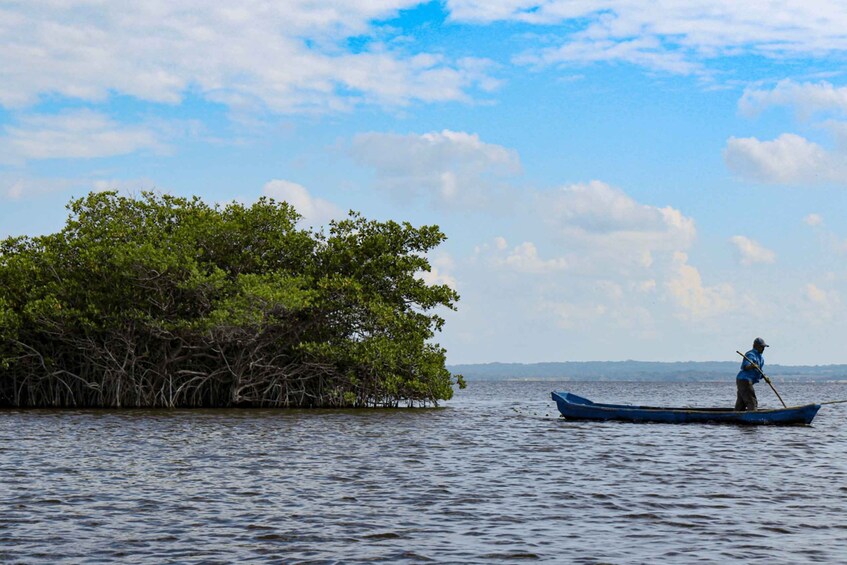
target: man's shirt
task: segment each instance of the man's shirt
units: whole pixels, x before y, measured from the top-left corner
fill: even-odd
[[[736,378],[738,380],[746,380],[755,384],[761,380],[761,373],[755,369],[751,363],[751,361],[757,364],[761,370],[763,369],[764,363],[763,355],[756,350],[752,349],[746,353],[746,358],[742,361],[741,368]]]

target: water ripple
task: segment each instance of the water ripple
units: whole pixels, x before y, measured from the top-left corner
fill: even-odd
[[[597,400],[653,404],[732,404],[735,387],[718,384],[544,383],[473,383],[445,408],[426,410],[327,411],[0,411],[0,561],[12,563],[169,563],[293,562],[297,563],[434,562],[488,563],[534,561],[585,563],[678,563],[736,561],[755,563],[840,562],[847,553],[847,463],[844,458],[847,406],[824,407],[812,427],[788,428],[567,422],[557,418],[548,391],[565,388]],[[782,396],[797,403],[847,397],[847,387],[836,385],[782,385]]]

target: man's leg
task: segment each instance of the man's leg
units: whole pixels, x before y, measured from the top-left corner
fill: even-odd
[[[753,385],[750,381],[744,380],[736,380],[737,386],[737,393],[736,410],[756,410],[758,406],[757,399]]]
[[[748,410],[754,410],[754,411],[758,409],[758,402],[755,390],[753,384],[747,381],[749,388],[749,396],[746,401],[747,401]]]
[[[735,405],[735,411],[743,411],[745,408],[745,403],[743,398],[742,389],[742,383],[747,381],[736,380],[737,390],[737,397]]]

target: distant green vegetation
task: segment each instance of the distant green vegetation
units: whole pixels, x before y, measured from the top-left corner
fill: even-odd
[[[0,242],[0,406],[155,407],[271,406],[316,407],[424,405],[451,398],[454,381],[445,365],[445,351],[430,341],[445,321],[431,311],[439,307],[454,308],[459,295],[445,285],[427,285],[418,274],[431,268],[424,254],[446,239],[437,226],[414,227],[407,223],[369,221],[357,214],[331,224],[326,232],[297,228],[298,213],[286,203],[263,199],[252,205],[210,206],[201,200],[146,193],[135,199],[101,192],[70,202],[68,222],[59,233],[38,237],[12,237]]]
[[[452,372],[461,373],[467,381],[486,380],[614,381],[631,381],[654,382],[661,381],[684,382],[734,382],[740,367],[739,361],[677,362],[628,361],[551,362],[526,364],[511,363],[470,364],[447,366]],[[768,363],[765,368],[768,375],[779,380],[789,380],[805,382],[818,381],[847,381],[847,365],[791,366]]]

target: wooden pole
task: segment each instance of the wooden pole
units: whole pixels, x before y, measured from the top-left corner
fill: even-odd
[[[762,376],[772,389],[778,398],[785,408],[787,408],[787,406],[773,385],[770,379],[766,376],[758,365],[747,357],[747,356],[739,351],[736,352],[749,362]]]

